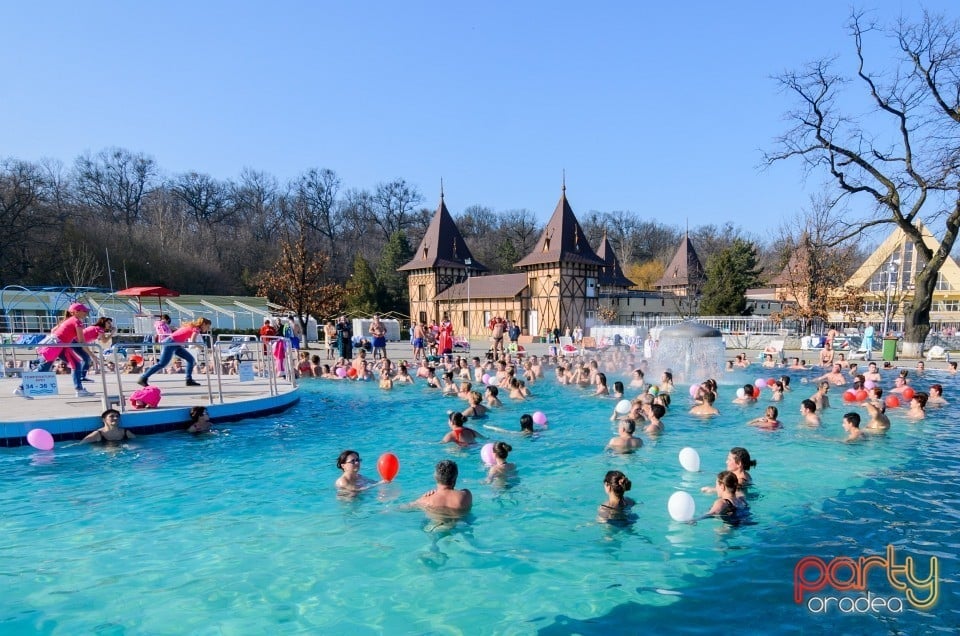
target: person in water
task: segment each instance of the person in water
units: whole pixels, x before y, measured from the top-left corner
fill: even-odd
[[[365,490],[381,483],[362,476],[359,471],[361,463],[361,459],[358,453],[352,450],[345,450],[339,456],[336,463],[337,467],[342,471],[342,475],[336,480],[335,485],[337,489],[352,492],[357,492]]]
[[[757,465],[757,461],[752,459],[747,449],[740,447],[733,447],[728,454],[726,461],[726,470],[734,473],[738,479],[738,491],[743,492],[748,486],[752,484],[752,477],[750,476],[749,469]],[[710,486],[701,488],[702,492],[716,492],[715,487]]]
[[[200,406],[193,406],[190,411],[190,418],[191,422],[186,432],[197,434],[209,432],[211,425],[211,421],[206,407]]]
[[[458,476],[458,465],[450,459],[444,459],[437,463],[434,474],[436,488],[427,492],[415,501],[413,505],[430,509],[439,509],[460,512],[467,512],[472,506],[472,494],[469,489],[456,490],[456,483]]]
[[[608,449],[621,453],[628,453],[633,451],[642,447],[643,443],[641,439],[633,436],[636,428],[635,420],[629,419],[620,420],[618,435],[610,440],[607,445]]]
[[[608,523],[612,521],[622,521],[626,519],[626,512],[635,502],[631,499],[626,497],[625,493],[631,489],[632,484],[625,474],[617,470],[611,470],[606,473],[603,483],[604,489],[607,495],[607,500],[598,507],[598,521],[602,523]]]
[[[718,516],[726,520],[735,520],[741,518],[749,509],[746,499],[738,493],[739,479],[733,472],[725,470],[718,473],[716,484],[716,490],[718,497],[706,514],[706,516]]]
[[[484,438],[484,436],[475,430],[465,426],[466,417],[461,412],[451,412],[448,417],[448,423],[451,430],[444,437],[440,443],[448,443],[453,442],[461,446],[466,446],[475,443],[477,438]]]
[[[495,462],[488,472],[487,478],[489,482],[498,478],[502,479],[507,477],[514,473],[516,469],[515,464],[507,461],[509,453],[513,449],[510,445],[502,441],[497,441],[493,447],[493,451]]]
[[[120,413],[115,409],[108,409],[102,413],[101,418],[103,425],[102,427],[90,433],[81,440],[80,443],[117,442],[127,439],[132,439],[136,437],[132,432],[119,426],[120,422]]]

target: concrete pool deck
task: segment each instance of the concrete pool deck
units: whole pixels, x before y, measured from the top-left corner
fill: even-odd
[[[186,387],[184,374],[156,374],[150,378],[150,384],[161,388],[162,398],[158,408],[134,410],[128,403],[130,394],[140,388],[137,384],[138,374],[122,374],[120,384],[126,405],[120,424],[138,435],[157,433],[186,428],[190,409],[195,406],[205,406],[212,421],[231,421],[282,411],[294,405],[299,399],[299,388],[284,380],[278,380],[274,389],[269,378],[255,377],[252,381],[241,382],[238,376],[222,376],[222,391],[218,389],[216,377],[211,376],[209,386],[205,376],[195,376],[202,386]],[[95,394],[91,397],[76,398],[70,375],[57,376],[58,394],[30,399],[14,395],[14,391],[20,384],[20,378],[14,377],[0,379],[0,446],[19,446],[27,443],[26,436],[31,429],[42,428],[51,433],[57,442],[79,439],[102,425],[100,416],[104,409],[102,376],[91,374],[95,382],[85,383],[85,388]],[[121,402],[116,376],[107,375],[107,405],[114,408]]]

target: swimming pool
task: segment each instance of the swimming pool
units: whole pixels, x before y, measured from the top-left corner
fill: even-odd
[[[497,409],[486,423],[516,430],[520,413],[543,410],[550,427],[533,439],[494,434],[512,444],[520,482],[505,490],[485,484],[478,448],[463,450],[437,444],[446,431],[446,410],[465,406],[423,386],[399,386],[387,395],[373,383],[304,382],[301,403],[281,415],[221,426],[217,434],[199,437],[174,433],[145,437],[116,449],[59,445],[51,455],[25,447],[3,451],[0,494],[0,631],[5,634],[491,633],[784,632],[952,632],[960,620],[957,588],[960,447],[955,404],[914,425],[895,417],[890,435],[851,447],[841,443],[840,417],[847,409],[835,390],[820,433],[797,426],[799,401],[814,391],[794,374],[793,390],[779,406],[785,430],[768,434],[746,425],[768,402],[742,408],[728,403],[741,376],[724,378],[717,418],[708,422],[687,417],[685,387],[678,387],[664,434],[633,455],[614,456],[602,450],[615,431],[608,419],[615,403],[546,381],[533,385],[534,400]],[[889,544],[919,562],[918,572],[926,576],[928,557],[939,558],[939,600],[930,611],[848,613],[835,609],[824,615],[794,601],[794,568],[802,557],[883,555]],[[734,528],[712,519],[686,525],[669,520],[666,501],[677,489],[692,493],[702,513],[713,500],[698,488],[712,484],[730,446],[746,446],[755,459],[752,524]],[[474,512],[452,529],[441,529],[421,512],[400,509],[432,486],[433,465],[441,458],[454,458],[460,466],[460,486],[474,490]],[[392,450],[402,464],[396,481],[349,500],[336,497],[336,455],[347,447],[362,454],[364,474],[374,478],[377,455]],[[626,529],[595,523],[604,472],[615,467],[631,477],[638,521]],[[676,458],[685,445],[700,451],[702,473],[686,473]],[[944,382],[946,398],[960,404],[960,389],[954,378],[932,374],[913,383]],[[904,598],[881,577],[870,576],[871,594]]]

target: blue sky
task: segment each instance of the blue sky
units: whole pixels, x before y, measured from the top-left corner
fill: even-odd
[[[334,169],[347,187],[374,188],[377,183],[401,177],[420,188],[430,208],[436,204],[441,176],[452,213],[477,203],[499,210],[528,207],[544,221],[554,208],[565,169],[568,197],[576,212],[628,210],[681,227],[732,221],[763,239],[778,226],[780,218],[808,205],[809,195],[821,188],[822,174],[805,178],[799,163],[761,169],[762,153],[785,128],[783,113],[792,105],[770,76],[825,55],[840,55],[840,63],[850,67],[849,4],[834,1],[717,3],[575,2],[40,2],[0,5],[4,86],[0,107],[0,157],[72,161],[81,153],[116,146],[149,154],[170,174],[192,170],[234,179],[245,166],[271,173],[284,181],[313,166]],[[920,14],[918,1],[875,1],[865,7],[883,20]],[[957,12],[956,3],[943,0],[923,3],[930,10]]]

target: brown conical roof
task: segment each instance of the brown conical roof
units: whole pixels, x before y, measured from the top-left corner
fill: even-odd
[[[807,281],[809,274],[808,275],[810,253],[809,248],[810,241],[808,233],[804,232],[801,237],[800,240],[793,250],[789,259],[783,270],[775,277],[770,281],[770,285],[778,287],[786,287]]]
[[[598,280],[601,287],[630,287],[635,286],[635,283],[626,277],[623,273],[618,260],[605,232],[600,247],[596,253],[599,258],[604,261],[605,265],[601,268]]]
[[[685,234],[672,260],[665,270],[662,278],[654,284],[656,288],[686,286],[692,284],[699,284],[703,281],[704,269],[688,235]]]
[[[421,269],[431,269],[441,267],[466,268],[465,259],[471,259],[470,271],[485,272],[489,269],[474,259],[461,234],[445,205],[444,196],[441,191],[439,206],[428,227],[425,234],[416,251],[412,260],[398,268],[398,271]]]
[[[514,264],[516,268],[547,263],[576,262],[600,266],[606,264],[594,252],[587,239],[566,198],[564,185],[558,205],[530,254]]]

